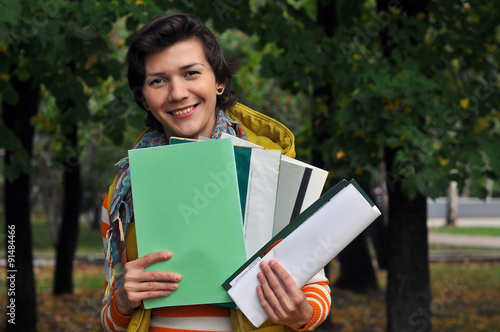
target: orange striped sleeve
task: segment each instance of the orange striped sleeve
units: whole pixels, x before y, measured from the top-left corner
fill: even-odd
[[[106,331],[126,331],[129,323],[131,319],[132,315],[126,316],[119,313],[115,302],[115,297],[116,289],[112,292],[111,303],[104,303],[102,308],[101,315],[101,319],[103,326]]]
[[[320,281],[306,284],[302,289],[304,293],[309,304],[311,304],[314,310],[313,315],[309,322],[301,329],[296,329],[296,331],[300,331],[313,330],[317,327],[327,318],[330,311],[331,306],[331,302],[330,289],[328,280],[324,281]]]

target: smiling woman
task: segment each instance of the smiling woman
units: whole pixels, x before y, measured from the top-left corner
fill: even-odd
[[[161,124],[166,137],[175,136],[191,138],[197,138],[201,135],[208,137],[212,132],[215,125],[215,116],[216,96],[221,94],[225,86],[225,83],[217,83],[213,72],[205,57],[201,41],[193,38],[175,44],[168,48],[148,56],[145,60],[146,77],[144,88],[145,106]]]
[[[136,102],[147,113],[146,124],[149,128],[137,141],[133,149],[139,149],[169,144],[170,137],[175,136],[197,139],[200,135],[218,140],[225,133],[256,143],[268,149],[281,150],[284,155],[295,157],[294,138],[291,132],[279,122],[237,103],[231,85],[233,73],[214,36],[200,20],[184,14],[161,16],[146,25],[133,38],[126,58],[128,81]],[[258,276],[260,284],[255,291],[269,319],[259,330],[253,327],[239,311],[225,306],[209,305],[193,305],[146,310],[142,305],[145,299],[168,296],[182,286],[182,276],[176,273],[159,271],[145,272],[145,268],[159,261],[172,259],[173,253],[169,251],[161,251],[138,258],[135,234],[135,227],[128,161],[126,157],[118,163],[120,170],[103,204],[102,232],[105,256],[105,293],[101,315],[101,320],[106,331],[124,331],[128,329],[136,331],[260,331],[310,330],[319,325],[328,315],[330,308],[330,290],[323,269],[300,290],[286,270],[277,261],[263,262],[260,266],[262,271]]]

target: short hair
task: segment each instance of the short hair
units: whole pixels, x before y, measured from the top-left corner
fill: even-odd
[[[133,94],[135,102],[144,110],[147,111],[143,91],[146,76],[144,59],[149,55],[163,50],[179,42],[195,38],[201,41],[203,46],[204,54],[215,76],[217,84],[225,84],[224,92],[216,97],[216,106],[224,110],[233,106],[236,102],[235,93],[231,90],[232,78],[234,73],[233,68],[229,62],[225,58],[218,42],[213,34],[199,18],[181,13],[160,16],[143,26],[132,39],[126,58],[127,79]],[[146,126],[163,131],[162,124],[149,112],[145,122]]]

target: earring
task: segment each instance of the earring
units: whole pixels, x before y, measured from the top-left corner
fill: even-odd
[[[219,94],[222,94],[224,90],[223,88],[220,88],[217,90]]]

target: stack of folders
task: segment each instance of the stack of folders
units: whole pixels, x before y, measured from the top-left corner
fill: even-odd
[[[183,276],[178,289],[166,298],[149,299],[144,302],[146,308],[198,304],[225,304],[234,302],[255,325],[259,326],[267,317],[260,307],[256,293],[258,261],[262,259],[276,259],[290,272],[300,287],[325,265],[375,218],[378,212],[354,181],[342,185],[342,189],[332,194],[332,189],[320,198],[328,173],[318,168],[282,155],[280,151],[267,150],[229,135],[219,140],[201,140],[191,144],[178,144],[191,141],[180,138],[172,138],[169,146],[156,147],[129,151],[130,169],[139,257],[162,250],[172,251],[173,257],[169,260],[153,264],[147,269],[177,272]],[[263,252],[276,241],[285,238],[264,257]]]

